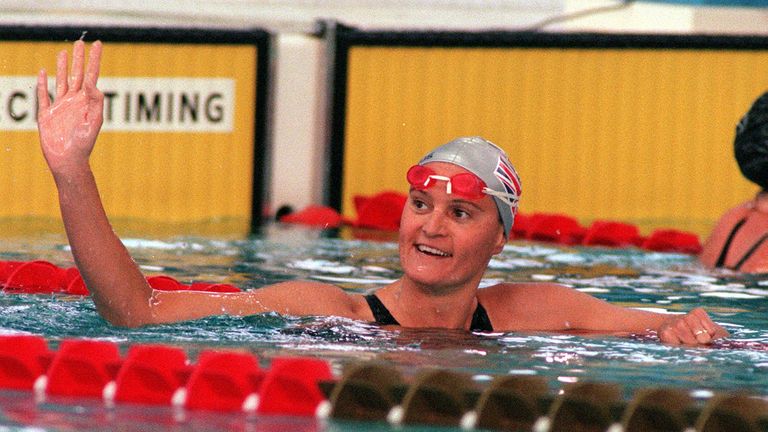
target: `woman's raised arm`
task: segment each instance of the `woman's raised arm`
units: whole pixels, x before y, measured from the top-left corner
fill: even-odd
[[[37,81],[38,111],[38,126],[41,148],[57,187],[62,218],[75,261],[99,311],[105,319],[115,324],[129,326],[151,322],[149,302],[152,294],[151,288],[124,246],[112,229],[103,207],[89,161],[94,146],[103,121],[103,95],[97,87],[102,47],[100,41],[92,44],[86,67],[85,60],[85,45],[81,40],[74,43],[71,71],[68,75],[68,55],[66,50],[59,53],[57,60],[55,100],[51,101],[47,89],[47,75],[45,70],[40,71]]]

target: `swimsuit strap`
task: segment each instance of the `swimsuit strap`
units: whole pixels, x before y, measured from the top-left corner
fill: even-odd
[[[766,233],[754,244],[736,264],[736,265],[731,268],[734,270],[740,270],[741,267],[754,253],[768,238],[768,233]]]
[[[747,219],[746,217],[735,224],[728,237],[715,264],[715,267],[720,268],[725,266],[725,260],[733,239],[738,231],[743,226]]]
[[[470,327],[470,331],[489,332],[493,332],[493,327],[486,310],[478,301],[473,317]]]
[[[372,294],[364,296],[371,310],[374,317],[374,322],[379,325],[400,325],[398,321],[394,318],[386,307],[375,294]]]
[[[375,294],[369,294],[364,297],[370,308],[374,317],[374,322],[379,325],[400,325],[398,321],[394,318],[387,308]],[[478,302],[477,307],[474,312],[472,321],[470,327],[470,331],[492,332],[493,328],[485,308]]]

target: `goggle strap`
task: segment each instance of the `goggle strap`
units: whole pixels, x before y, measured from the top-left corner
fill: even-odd
[[[511,207],[514,207],[519,199],[517,195],[510,193],[502,192],[491,189],[486,187],[483,190],[484,193],[498,198]]]

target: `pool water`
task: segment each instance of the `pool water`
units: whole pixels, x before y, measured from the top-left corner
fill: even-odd
[[[184,347],[191,354],[211,347],[233,347],[249,349],[265,362],[276,356],[294,355],[318,357],[329,361],[337,372],[352,361],[379,360],[396,366],[406,377],[429,365],[470,374],[478,381],[488,381],[492,375],[514,374],[543,376],[554,390],[572,382],[591,381],[619,383],[628,396],[641,387],[658,386],[682,387],[703,398],[717,391],[743,390],[768,397],[768,278],[703,269],[692,256],[627,249],[564,247],[541,243],[511,242],[492,261],[483,283],[535,281],[559,282],[623,306],[682,312],[702,305],[732,336],[710,347],[694,348],[663,345],[652,335],[622,336],[577,334],[519,333],[474,334],[443,330],[385,329],[363,322],[331,317],[286,317],[271,313],[245,317],[222,316],[181,323],[132,329],[113,327],[99,317],[90,298],[64,295],[0,294],[0,333],[26,332],[43,335],[54,349],[59,340],[74,337],[106,338],[126,347],[134,343],[155,342]],[[350,239],[350,234],[276,225],[265,228],[259,236],[173,237],[145,239],[124,236],[124,242],[147,275],[166,274],[186,283],[201,281],[233,284],[245,289],[257,289],[266,284],[301,278],[337,284],[350,292],[366,292],[399,277],[398,250],[395,242]],[[54,234],[3,237],[0,260],[47,260],[64,268],[73,265],[65,237]],[[319,426],[313,421],[294,427],[298,430],[356,430],[340,424]]]

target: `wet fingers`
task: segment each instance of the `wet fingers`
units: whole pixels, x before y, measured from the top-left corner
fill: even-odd
[[[102,45],[100,41],[97,41],[92,44],[89,55],[89,59],[85,79],[85,84],[86,88],[95,88],[96,86],[100,71],[100,62],[102,49]]]
[[[69,83],[69,90],[76,92],[80,90],[83,82],[85,49],[84,42],[80,40],[75,42],[73,50],[72,65],[71,73]]]
[[[48,94],[47,73],[44,69],[39,72],[37,79],[37,90],[38,112],[38,116],[45,110],[50,106],[50,99]]]
[[[67,71],[68,65],[68,56],[66,50],[62,50],[57,57],[56,87],[56,99],[60,99],[62,97],[67,93],[68,89]]]

